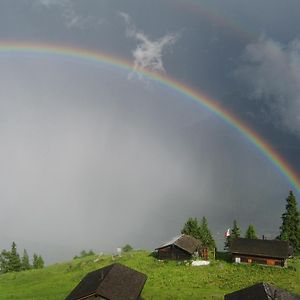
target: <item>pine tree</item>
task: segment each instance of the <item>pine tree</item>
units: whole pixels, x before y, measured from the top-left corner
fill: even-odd
[[[195,238],[200,240],[204,246],[208,247],[210,249],[214,249],[216,246],[215,242],[210,231],[208,227],[208,223],[206,217],[203,217],[200,224],[199,223],[197,219],[198,218],[189,218],[188,220],[181,231],[182,234],[186,234],[194,237]]]
[[[231,245],[232,240],[240,237],[240,229],[237,224],[237,222],[235,219],[233,222],[233,227],[231,231],[229,236],[227,237],[226,238],[225,243],[224,250],[229,250]]]
[[[21,261],[21,270],[29,270],[31,267],[29,260],[29,257],[27,252],[26,249],[24,249],[23,254]]]
[[[0,273],[6,273],[10,271],[9,268],[9,264],[10,252],[5,250],[2,250],[0,256]]]
[[[215,242],[210,231],[208,227],[208,223],[206,217],[203,217],[200,224],[199,231],[199,238],[204,246],[206,246],[211,250],[215,248],[216,246]]]
[[[297,202],[295,197],[292,191],[290,191],[288,196],[286,200],[286,209],[285,213],[282,214],[282,224],[280,228],[280,232],[279,239],[284,240],[288,240],[291,244],[292,245],[295,252],[300,252],[300,217],[299,212],[297,209]]]
[[[44,261],[41,255],[39,255],[38,258],[38,268],[40,269],[44,268]]]
[[[257,239],[257,237],[255,229],[253,225],[251,224],[250,224],[246,232],[245,237],[245,238],[252,239]]]
[[[181,231],[182,234],[184,234],[192,236],[196,238],[200,238],[199,233],[199,226],[197,218],[189,218],[185,224],[184,225],[183,229]]]
[[[20,257],[17,251],[16,243],[14,242],[13,241],[11,248],[11,250],[9,254],[9,258],[8,262],[9,266],[9,271],[13,271],[17,272],[21,270],[21,262]]]
[[[35,252],[33,255],[33,257],[32,264],[34,269],[37,269],[38,267],[38,256]]]
[[[33,255],[33,268],[36,269],[40,269],[44,267],[44,261],[41,255],[37,255],[35,252]]]

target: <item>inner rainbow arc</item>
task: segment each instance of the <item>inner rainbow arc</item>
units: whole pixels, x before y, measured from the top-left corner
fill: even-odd
[[[148,70],[136,70],[142,75],[152,80],[172,89],[195,102],[205,109],[212,112],[232,127],[234,127],[238,132],[252,143],[276,168],[294,187],[300,194],[300,179],[297,173],[273,147],[269,144],[256,132],[232,113],[222,106],[216,101],[210,98],[203,93],[167,75]],[[101,63],[111,65],[125,70],[132,71],[133,65],[131,62],[122,58],[104,53],[81,48],[51,44],[43,44],[27,42],[22,42],[0,41],[0,53],[12,54],[13,53],[23,53],[56,56],[64,56],[70,58],[79,59],[97,63]]]

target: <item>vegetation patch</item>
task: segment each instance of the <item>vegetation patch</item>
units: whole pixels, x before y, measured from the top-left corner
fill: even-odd
[[[300,294],[300,259],[289,260],[289,268],[282,268],[253,265],[241,265],[233,264],[221,259],[213,261],[209,266],[193,267],[189,264],[175,261],[160,261],[156,259],[148,251],[131,251],[120,256],[103,255],[99,256],[95,255],[74,259],[70,262],[52,265],[44,268],[4,274],[0,275],[0,283],[1,289],[0,300],[20,299],[25,300],[63,300],[87,273],[115,262],[121,263],[146,274],[148,278],[142,294],[146,300],[155,299],[223,299],[224,294],[237,290],[261,281],[268,282],[294,293]]]

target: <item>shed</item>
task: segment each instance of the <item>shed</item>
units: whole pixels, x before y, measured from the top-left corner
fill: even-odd
[[[148,277],[144,274],[118,263],[115,263],[103,268],[88,273],[64,300],[90,300],[95,299],[118,300],[142,300],[140,296],[147,278]]]
[[[271,240],[251,239],[241,238],[237,238],[232,240],[230,249],[232,256],[234,262],[239,263],[253,263],[266,265],[286,267],[287,265],[287,258],[292,254],[292,250],[288,242],[288,241]]]
[[[167,242],[166,242],[159,247],[155,249],[157,251],[157,255],[159,259],[169,259],[180,260],[191,259],[193,254],[197,253],[195,254],[202,256],[203,252],[203,248],[200,240],[188,235],[183,234],[179,236],[178,236]]]
[[[254,285],[234,292],[226,295],[224,296],[224,300],[300,300],[300,296],[290,293],[282,289],[280,289],[273,285],[267,283],[261,282],[263,283],[258,283]]]

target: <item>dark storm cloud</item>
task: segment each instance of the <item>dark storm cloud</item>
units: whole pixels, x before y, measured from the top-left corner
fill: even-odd
[[[97,68],[52,60],[17,60],[13,58],[2,65],[1,82],[5,81],[5,89],[1,88],[1,99],[12,99],[1,103],[1,113],[1,189],[2,209],[6,212],[1,221],[3,229],[14,215],[15,223],[5,229],[5,234],[30,249],[35,246],[43,252],[48,261],[67,258],[84,248],[92,248],[98,251],[111,251],[128,242],[135,246],[152,248],[166,238],[175,235],[189,216],[207,216],[215,232],[220,231],[238,214],[245,215],[243,221],[265,222],[264,229],[274,231],[273,222],[278,213],[282,186],[287,189],[285,182],[249,143],[245,143],[237,133],[224,126],[216,117],[196,107],[181,96],[153,83],[145,85],[135,80],[128,81],[126,73],[117,73],[109,68]],[[262,206],[267,206],[269,198],[276,199],[268,220],[260,214]],[[268,180],[276,185],[270,194]],[[30,79],[26,75],[30,68],[31,74]],[[64,250],[58,255],[60,247]]]
[[[112,251],[128,242],[137,248],[145,247],[151,249],[164,240],[177,235],[187,218],[206,216],[221,248],[223,241],[223,232],[237,218],[242,228],[253,222],[259,229],[259,234],[277,234],[286,195],[292,187],[290,183],[251,142],[218,118],[170,88],[152,81],[128,80],[128,72],[105,65],[64,58],[4,53],[0,58],[0,125],[1,149],[0,190],[1,210],[5,212],[0,220],[1,230],[0,248],[8,247],[12,240],[31,251],[40,251],[48,262],[70,258],[83,249],[92,248],[96,251]],[[233,19],[248,31],[264,32],[273,39],[255,40],[243,39],[225,26],[215,23],[194,11],[178,9],[173,1],[70,1],[38,0],[32,1],[5,1],[0,4],[0,32],[3,39],[67,44],[120,56],[131,60],[138,59],[139,67],[150,67],[143,58],[153,58],[167,74],[210,95],[259,131],[267,141],[274,140],[280,147],[288,134],[278,100],[274,100],[277,107],[269,122],[262,122],[262,102],[269,111],[272,107],[261,101],[249,101],[249,83],[259,96],[278,92],[278,87],[273,84],[271,73],[279,68],[292,82],[281,81],[290,89],[281,88],[287,110],[296,112],[298,97],[297,81],[298,41],[290,44],[283,40],[287,31],[294,41],[298,22],[295,12],[279,3],[256,1],[242,5],[235,0],[229,1],[226,7],[219,1],[199,1],[199,8],[208,6],[216,12]],[[126,33],[126,25],[118,12],[127,12],[135,26],[130,39]],[[171,36],[172,51],[163,52],[159,40]],[[238,67],[244,77],[254,75],[247,83],[232,75]],[[280,135],[276,127],[271,127],[275,117],[280,119]],[[248,58],[241,63],[240,57],[246,49]],[[290,139],[295,147],[299,146],[299,138]],[[255,11],[260,17],[263,10],[267,17],[255,19]],[[280,12],[280,19],[288,21],[274,24]],[[158,46],[153,57],[153,44]],[[172,39],[179,31],[180,39]],[[261,85],[264,77],[268,85]],[[292,123],[295,131],[298,123]],[[255,67],[251,62],[255,58]]]
[[[261,37],[257,43],[249,44],[246,48],[244,55],[244,64],[240,66],[236,73],[236,75],[246,81],[249,85],[252,92],[248,92],[250,97],[263,101],[267,106],[272,117],[273,122],[279,123],[298,135],[300,132],[300,42],[296,39],[292,41],[288,44],[284,45],[271,39]]]

